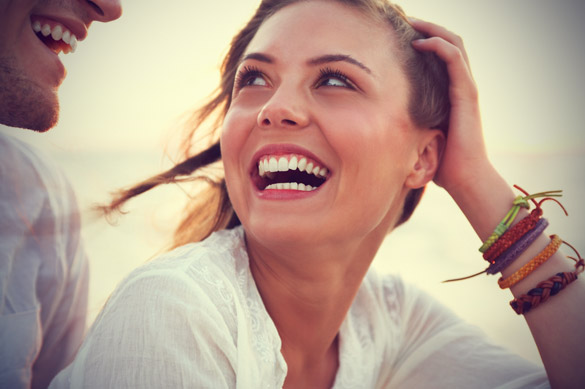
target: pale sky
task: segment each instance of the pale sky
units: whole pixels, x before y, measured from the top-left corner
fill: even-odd
[[[232,37],[243,25],[258,4],[256,0],[203,1],[189,0],[125,0],[123,17],[114,23],[92,26],[87,40],[79,44],[77,52],[64,58],[69,75],[61,89],[61,123],[47,134],[20,134],[53,155],[68,173],[84,210],[94,202],[107,200],[107,193],[157,172],[164,165],[163,148],[176,131],[182,117],[205,99],[217,85],[219,63]],[[585,46],[582,42],[585,37],[585,1],[507,0],[478,1],[460,0],[407,0],[400,3],[408,15],[442,24],[462,36],[466,44],[479,91],[486,141],[494,163],[509,181],[526,187],[530,192],[557,189],[567,190],[563,203],[572,215],[567,219],[554,206],[546,209],[556,233],[585,251],[583,218],[585,139],[582,119],[585,109]],[[432,185],[411,222],[390,236],[375,264],[382,270],[403,272],[405,279],[426,289],[469,321],[481,327],[498,341],[532,360],[539,360],[523,321],[506,306],[511,295],[499,290],[495,279],[482,278],[459,285],[442,285],[441,280],[473,273],[482,269],[483,264],[477,248],[480,244],[464,218],[445,193]],[[154,254],[168,238],[177,214],[176,197],[181,191],[172,189],[132,203],[132,213],[115,228],[101,222],[92,222],[86,213],[84,236],[92,262],[91,317],[95,315],[113,288],[128,272]]]

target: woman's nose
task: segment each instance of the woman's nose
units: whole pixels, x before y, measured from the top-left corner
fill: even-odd
[[[308,125],[309,119],[305,98],[298,93],[287,93],[283,90],[277,90],[265,104],[260,111],[257,119],[258,125],[262,128],[300,129]]]
[[[115,20],[119,18],[122,13],[121,0],[85,0],[88,5],[92,8],[92,19],[102,22],[107,22]]]

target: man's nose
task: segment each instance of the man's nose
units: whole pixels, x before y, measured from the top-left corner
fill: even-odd
[[[121,0],[85,0],[91,9],[91,13],[92,19],[97,21],[104,22],[109,22],[118,19],[122,13]]]

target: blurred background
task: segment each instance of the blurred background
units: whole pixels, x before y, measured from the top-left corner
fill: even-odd
[[[258,4],[258,0],[234,0],[206,2],[189,0],[125,1],[122,19],[106,25],[95,24],[74,55],[63,56],[69,75],[61,89],[61,118],[58,127],[43,135],[23,131],[17,135],[35,144],[59,162],[68,175],[78,195],[84,221],[83,235],[91,263],[90,318],[92,322],[112,290],[130,271],[160,253],[168,242],[187,196],[178,186],[164,188],[131,202],[115,226],[89,212],[92,205],[109,201],[109,193],[170,167],[178,155],[171,149],[184,126],[185,118],[208,97],[218,83],[218,67],[233,35],[243,26]],[[404,0],[400,3],[407,14],[444,25],[464,38],[480,94],[485,136],[492,161],[511,184],[518,184],[531,193],[562,188],[565,194],[562,200],[570,215],[568,219],[553,202],[545,205],[545,215],[550,221],[549,233],[556,233],[585,252],[583,233],[585,142],[582,119],[585,109],[585,45],[581,42],[585,36],[585,2],[566,0],[554,2],[543,0],[493,0],[488,2]],[[481,243],[450,197],[431,184],[411,221],[388,237],[373,265],[382,272],[399,272],[403,278],[425,289],[470,322],[483,328],[495,341],[540,364],[539,356],[523,319],[509,308],[510,293],[499,289],[496,277],[482,276],[458,283],[441,284],[442,280],[472,274],[486,267],[477,249]]]

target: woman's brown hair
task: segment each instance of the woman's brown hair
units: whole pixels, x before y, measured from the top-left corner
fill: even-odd
[[[106,214],[119,209],[126,201],[159,185],[197,179],[207,182],[205,189],[199,190],[194,198],[187,204],[183,218],[175,230],[173,247],[204,239],[213,232],[225,228],[231,228],[240,224],[231,204],[227,191],[223,174],[215,174],[205,169],[222,161],[217,133],[221,130],[222,122],[230,106],[233,87],[237,68],[250,42],[264,21],[284,7],[294,3],[313,0],[263,0],[254,15],[243,29],[234,37],[220,68],[221,79],[219,86],[208,102],[194,113],[191,127],[187,132],[183,150],[184,160],[169,170],[146,180],[130,188],[119,191],[109,205],[102,207]],[[450,106],[448,96],[449,83],[445,65],[433,53],[421,53],[411,48],[411,41],[424,37],[411,27],[401,8],[385,0],[324,0],[340,3],[358,10],[378,21],[386,22],[393,30],[402,64],[403,70],[410,83],[409,113],[414,123],[419,127],[440,129],[446,134],[448,126]],[[402,213],[397,223],[399,225],[407,221],[420,201],[424,188],[410,190],[406,197]],[[193,144],[196,131],[200,131],[203,126],[208,126],[214,140],[209,147],[193,155]]]

